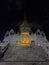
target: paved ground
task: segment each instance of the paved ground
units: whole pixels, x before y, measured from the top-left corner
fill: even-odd
[[[0,65],[49,65],[49,62],[0,62]]]
[[[6,52],[3,58],[2,59],[3,62],[0,62],[0,65],[34,65],[34,61],[38,61],[36,62],[40,61],[38,62],[43,61],[47,60],[47,55],[42,48],[38,46],[26,47],[21,47],[23,46],[19,47],[21,46],[11,45]],[[36,63],[36,65],[39,65],[37,64],[41,65],[43,64],[42,63],[38,64],[40,63]],[[46,61],[47,64],[46,65],[48,65],[48,63]],[[43,65],[45,65],[45,64],[44,62]],[[30,64],[30,62],[31,62],[31,63]]]

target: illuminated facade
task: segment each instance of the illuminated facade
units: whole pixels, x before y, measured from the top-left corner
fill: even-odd
[[[29,34],[30,30],[30,28],[27,22],[28,21],[24,21],[20,27],[21,35],[21,41],[20,45],[23,46],[30,46],[31,44],[31,39]],[[34,42],[33,41],[33,43],[34,43]]]

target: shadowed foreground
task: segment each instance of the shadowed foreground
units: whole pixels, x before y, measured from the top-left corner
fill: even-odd
[[[0,62],[0,65],[34,65],[32,64],[40,65],[38,64],[43,65],[48,65],[48,62],[43,62],[47,60],[47,55],[44,51],[40,46],[34,46],[28,47],[30,46],[26,47],[18,46],[12,44],[11,46],[10,44],[10,46],[6,52],[3,58],[2,59],[3,62]],[[35,61],[36,61],[36,62],[35,63]],[[41,61],[41,62],[40,63],[40,61]]]

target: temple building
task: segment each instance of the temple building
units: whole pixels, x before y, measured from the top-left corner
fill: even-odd
[[[39,45],[40,43],[40,45],[44,43],[48,42],[48,41],[44,32],[42,31],[40,31],[39,27],[34,34],[32,31],[31,35],[29,34],[31,30],[30,24],[28,23],[26,17],[24,17],[24,21],[20,24],[22,25],[18,25],[20,26],[20,36],[19,33],[15,33],[13,29],[12,29],[9,31],[7,31],[4,37],[3,41],[6,42],[12,43],[17,45],[20,46],[26,46]]]
[[[37,28],[36,31],[33,33],[33,30],[32,33],[30,35],[31,27],[30,24],[27,22],[26,18],[24,19],[24,21],[22,21],[21,25],[18,26],[21,28],[19,30],[20,30],[20,34],[19,33],[17,33],[12,29],[11,30],[6,32],[5,36],[4,37],[3,41],[4,43],[9,43],[10,46],[10,50],[8,50],[8,52],[5,54],[5,59],[7,54],[8,55],[9,51],[10,51],[10,53],[11,53],[11,51],[10,50],[12,50],[12,55],[15,53],[14,59],[16,59],[17,58],[18,61],[18,58],[17,57],[21,58],[20,60],[23,58],[24,59],[25,58],[25,60],[27,59],[28,60],[28,58],[32,60],[32,59],[35,59],[35,58],[39,60],[39,58],[41,59],[41,57],[38,56],[43,55],[43,56],[45,55],[48,56],[48,59],[49,59],[49,41],[47,40],[46,36],[43,30],[40,30],[40,28]],[[19,56],[17,56],[17,52]],[[28,51],[29,51],[29,54]],[[9,55],[10,56],[11,54]],[[43,60],[43,57],[42,57]],[[26,51],[26,50],[28,50]],[[32,52],[30,53],[30,52]],[[22,53],[22,55],[21,54]],[[36,55],[36,54],[38,54]],[[43,55],[43,54],[45,54]],[[13,56],[12,57],[13,58]],[[21,57],[21,56],[23,56]],[[27,56],[29,56],[27,57]],[[33,57],[35,57],[33,58]],[[33,51],[32,51],[33,50]],[[18,52],[19,52],[19,53]],[[25,55],[24,55],[25,54]],[[19,56],[20,56],[20,57]],[[10,58],[10,57],[9,57]],[[15,58],[16,57],[16,58]]]

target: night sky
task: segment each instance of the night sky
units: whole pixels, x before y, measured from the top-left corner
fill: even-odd
[[[35,1],[29,0],[0,0],[0,39],[2,39],[6,31],[7,30],[11,30],[9,29],[14,28],[17,32],[19,29],[18,23],[24,19],[24,12],[25,12],[27,19],[29,23],[33,23],[33,21],[40,24],[43,28],[43,30],[44,30],[46,34],[48,39],[49,39],[48,35],[49,37],[49,9],[48,5],[49,7],[48,2],[43,1],[45,2],[41,1],[37,1],[33,0]]]

